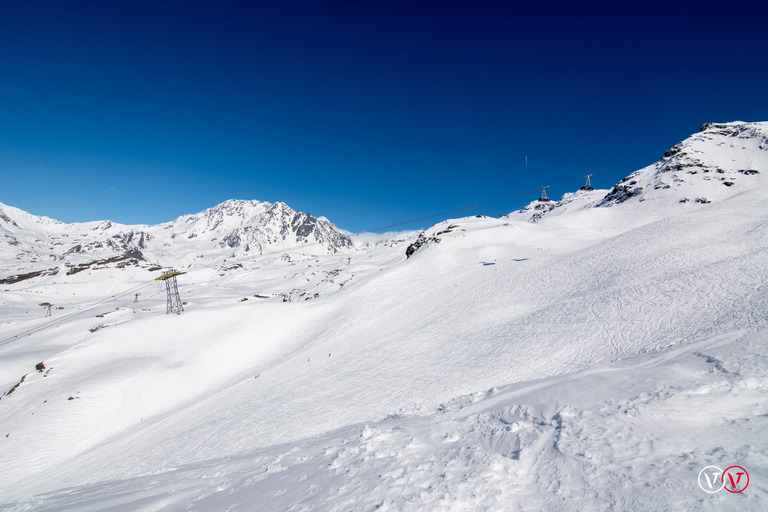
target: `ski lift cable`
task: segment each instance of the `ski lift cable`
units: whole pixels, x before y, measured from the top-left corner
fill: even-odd
[[[460,207],[454,209],[441,211],[428,215],[410,219],[361,231],[362,232],[377,232],[422,221],[477,208],[484,206],[534,194],[540,192],[542,187],[538,186],[511,195]],[[252,259],[256,257],[267,257],[282,254],[300,249],[308,249],[312,247],[322,245],[320,241],[312,243],[305,243],[262,252],[257,255],[245,255],[235,258],[229,259],[228,263]],[[665,152],[666,149],[648,153],[623,162],[602,169],[591,171],[591,175],[598,175],[643,159]],[[583,180],[584,174],[579,173],[578,177],[573,177],[551,184],[553,188]],[[147,285],[143,283],[109,298],[115,300],[118,296],[122,297],[142,288]],[[194,272],[213,269],[221,264],[197,267],[188,271]]]
[[[508,196],[461,207],[454,209],[440,212],[421,217],[382,226],[369,230],[369,232],[381,231],[395,227],[454,213],[476,208],[533,194],[542,190],[542,186],[540,186]],[[593,171],[589,174],[593,176],[604,173],[614,169],[645,158],[665,152],[666,150],[653,152],[600,170]],[[583,180],[584,176],[583,174],[576,178],[571,178],[546,186],[559,186]]]
[[[424,216],[410,219],[361,231],[362,232],[376,232],[410,224],[472,209],[521,197],[529,196],[535,193],[540,193],[542,186],[533,188],[503,197],[439,212]],[[257,255],[245,255],[227,260],[230,263],[252,259],[256,257],[267,257],[286,253],[299,249],[305,249],[322,245],[321,241],[291,246],[265,251]],[[611,166],[589,172],[591,176],[599,175],[640,160],[666,152],[667,149],[651,152]],[[585,175],[581,173],[572,177],[547,186],[556,187],[582,181]],[[190,269],[190,273],[213,268],[219,265],[207,265]]]
[[[530,195],[541,190],[542,187],[536,187],[521,192],[500,198],[473,204],[420,217],[402,221],[362,231],[360,232],[375,232],[447,215],[517,198]],[[83,314],[96,308],[98,304],[115,301],[146,287],[153,282],[149,281],[137,285],[103,300],[94,302],[71,314]],[[256,256],[252,255],[246,255],[228,260],[230,262],[287,253],[296,249],[306,249],[323,244],[319,242],[309,243],[286,247],[270,251],[263,252]],[[659,150],[598,170],[591,171],[590,176],[598,175],[646,158],[663,153],[667,150]],[[584,175],[580,173],[578,177],[570,178],[553,184],[550,186],[560,186],[583,180]],[[188,271],[193,274],[198,271],[214,269],[220,264],[197,267]],[[0,346],[18,338],[17,335],[0,340]],[[43,330],[46,326],[40,326],[29,330],[24,334]]]

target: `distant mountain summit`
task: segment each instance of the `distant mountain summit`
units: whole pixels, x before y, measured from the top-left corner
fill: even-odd
[[[258,254],[277,249],[306,249],[314,254],[329,254],[341,252],[352,248],[351,238],[339,231],[326,217],[315,217],[307,213],[297,212],[283,202],[270,203],[253,200],[229,200],[196,214],[181,216],[174,221],[156,226],[155,230],[166,235],[162,246],[187,245],[198,250],[217,248],[224,251],[231,251],[230,256],[241,256],[249,253]]]
[[[230,258],[264,254],[269,252],[314,255],[344,252],[352,248],[352,241],[326,218],[295,211],[283,202],[273,203],[250,200],[230,200],[196,214],[184,215],[170,222],[157,225],[124,225],[106,221],[79,223],[66,223],[34,215],[0,203],[0,265],[3,269],[0,280],[13,282],[14,277],[21,275],[54,275],[60,272],[72,274],[85,270],[117,265],[168,266],[191,267],[216,264]],[[10,272],[16,272],[11,276],[4,276]]]

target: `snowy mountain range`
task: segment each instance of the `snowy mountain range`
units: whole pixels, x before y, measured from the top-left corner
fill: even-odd
[[[0,239],[2,243],[2,259],[7,276],[1,281],[7,283],[17,278],[37,274],[54,275],[60,272],[70,274],[88,269],[109,266],[141,265],[150,268],[165,266],[196,267],[203,261],[207,265],[236,257],[290,248],[308,254],[333,254],[348,251],[353,247],[349,236],[341,232],[325,218],[294,211],[287,204],[240,200],[230,200],[197,214],[185,215],[173,221],[155,226],[143,225],[133,226],[121,225],[109,221],[69,224],[43,217],[35,216],[0,203]]]
[[[768,208],[768,123],[710,123],[669,150],[660,161],[633,173],[608,190],[579,190],[548,203],[537,201],[502,218],[472,217],[446,220],[422,231],[382,235],[346,235],[325,219],[293,211],[283,204],[233,200],[160,226],[123,226],[107,222],[65,224],[0,204],[0,462],[6,473],[0,484],[0,510],[269,510],[750,510],[768,507],[768,441]],[[185,313],[165,315],[165,289],[153,280],[170,266],[186,271],[178,280]]]

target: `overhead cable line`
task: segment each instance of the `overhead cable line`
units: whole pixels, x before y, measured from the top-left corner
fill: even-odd
[[[399,222],[361,231],[360,233],[382,231],[396,227],[410,224],[472,209],[521,197],[535,194],[540,192],[542,187],[539,186],[508,196],[461,207]],[[286,253],[298,249],[306,249],[311,247],[324,245],[320,242],[314,242],[280,248],[260,253],[256,256],[252,255],[245,255],[226,260],[230,263],[242,260]],[[589,172],[591,176],[599,175],[640,160],[666,152],[665,149],[645,154],[612,166]],[[555,187],[583,181],[584,173],[550,185]],[[189,271],[196,271],[215,267],[215,265],[198,267]]]
[[[539,186],[532,189],[527,190],[508,196],[483,202],[465,206],[421,217],[382,226],[367,231],[372,232],[380,231],[403,225],[411,224],[416,222],[476,208],[533,194],[540,191],[543,187]],[[591,171],[590,176],[598,175],[628,164],[667,151],[663,150],[650,153],[619,164],[614,165],[597,171]],[[559,186],[583,180],[584,175],[581,175],[577,178],[571,178],[546,186]]]
[[[360,233],[381,231],[392,228],[468,210],[537,193],[543,188],[536,187],[521,192],[500,198],[452,209],[375,228],[361,231]],[[0,346],[6,344],[22,335],[27,335],[61,323],[65,319],[75,315],[82,315],[96,309],[99,303],[95,302],[83,309],[66,315],[53,324],[47,324],[43,326],[37,326],[12,336],[7,337],[0,341]],[[305,249],[323,244],[319,242],[300,244],[264,252],[257,255],[245,255],[227,260],[230,263],[242,260],[287,253],[296,249]],[[603,169],[592,171],[590,175],[599,175],[625,165],[665,152],[666,150],[655,151]],[[103,302],[108,302],[130,294],[149,285],[152,281],[146,283],[142,283],[127,290],[114,295]],[[579,176],[561,181],[548,186],[559,186],[582,181],[585,174],[579,174]],[[207,265],[190,269],[190,273],[208,269],[212,269],[220,265]]]

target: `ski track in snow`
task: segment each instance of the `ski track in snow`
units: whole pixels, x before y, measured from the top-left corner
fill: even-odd
[[[729,495],[711,496],[696,491],[695,476],[703,463],[725,464],[734,458],[752,456],[750,443],[759,443],[767,421],[766,379],[735,383],[695,354],[701,350],[737,356],[729,364],[741,366],[753,364],[754,357],[743,349],[762,346],[760,336],[737,333],[669,351],[661,356],[642,356],[621,364],[460,397],[426,414],[393,415],[378,421],[349,426],[314,437],[232,456],[168,468],[154,474],[86,486],[44,495],[11,509],[80,510],[247,510],[256,503],[265,510],[414,510],[426,508],[436,510],[537,510],[564,507],[601,510],[634,509],[641,504],[653,508],[719,510],[728,505]],[[727,435],[734,421],[751,423],[751,435],[742,439]],[[765,496],[765,488],[739,502],[739,506],[756,511]],[[733,403],[728,399],[733,386],[740,386],[750,400]],[[704,440],[717,448],[705,457],[695,451]],[[607,377],[612,391],[591,394],[583,392],[605,383]],[[664,424],[672,420],[685,424],[681,432]],[[627,488],[626,481],[644,482],[648,485]],[[764,475],[764,470],[751,473],[753,479]],[[683,481],[684,493],[673,485]],[[669,375],[683,370],[684,378]]]

